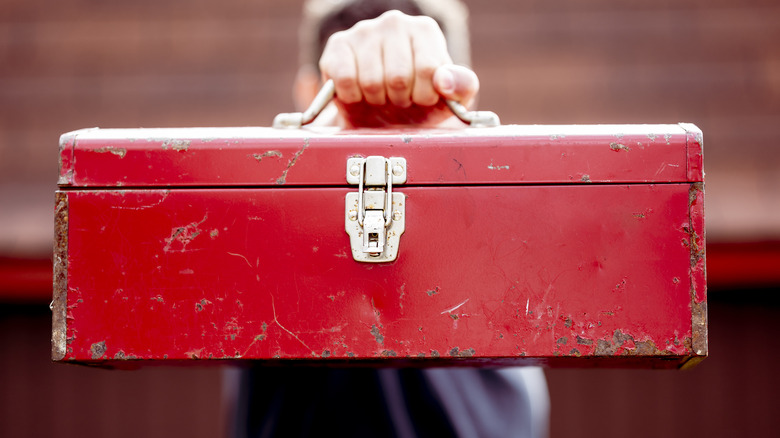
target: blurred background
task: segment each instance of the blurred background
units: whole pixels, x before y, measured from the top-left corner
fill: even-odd
[[[549,370],[553,437],[776,436],[780,421],[775,402],[780,380],[774,366],[780,358],[775,330],[780,316],[780,4],[775,0],[496,0],[485,2],[470,0],[473,65],[482,82],[480,107],[498,112],[504,123],[530,124],[694,122],[704,131],[710,328],[710,357],[692,371]],[[0,0],[0,385],[0,436],[223,437],[226,420],[221,402],[222,378],[218,368],[158,368],[135,371],[110,371],[50,363],[51,260],[58,137],[63,132],[88,127],[137,127],[269,125],[276,112],[293,110],[291,90],[297,63],[297,38],[301,1],[243,0]]]

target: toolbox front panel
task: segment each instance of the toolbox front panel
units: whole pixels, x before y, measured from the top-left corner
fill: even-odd
[[[55,333],[64,333],[54,344],[63,361],[102,362],[111,360],[272,359],[360,360],[413,358],[421,363],[439,363],[444,358],[496,359],[503,363],[544,362],[559,358],[648,358],[642,366],[678,366],[688,358],[706,353],[693,347],[692,310],[699,303],[691,276],[699,275],[692,251],[691,208],[695,184],[619,185],[399,187],[406,196],[406,224],[397,261],[384,264],[364,264],[353,261],[344,227],[344,199],[348,188],[88,190],[58,192],[65,209],[63,232],[67,241],[67,280],[59,284],[67,294],[55,294]],[[64,315],[56,325],[58,308]]]

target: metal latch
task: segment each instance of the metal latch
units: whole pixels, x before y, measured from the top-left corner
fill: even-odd
[[[406,159],[395,157],[370,156],[366,158],[357,157],[348,159],[346,177],[348,184],[358,185],[358,192],[351,192],[346,195],[345,228],[350,238],[350,244],[353,257],[356,261],[373,263],[394,261],[397,257],[400,238],[405,229],[405,195],[392,191],[393,185],[406,183]]]

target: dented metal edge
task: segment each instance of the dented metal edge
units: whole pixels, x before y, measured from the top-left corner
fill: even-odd
[[[704,181],[705,173],[703,167],[703,133],[698,127],[691,123],[678,123],[686,131],[687,178],[690,183],[688,211],[689,224],[688,224],[690,259],[691,340],[691,351],[693,356],[682,365],[681,369],[690,369],[708,356],[708,313],[706,295],[706,235],[704,209]]]
[[[85,132],[97,130],[100,128],[89,128],[68,132],[61,135],[59,141],[59,149],[58,164],[59,170],[58,185],[61,187],[73,185],[74,181],[74,163],[76,140],[79,135]]]
[[[52,312],[52,361],[62,361],[66,355],[67,343],[67,313],[68,261],[67,257],[68,235],[68,194],[58,190],[55,194],[55,224],[53,262],[53,299],[50,307]]]
[[[686,131],[686,146],[687,164],[686,175],[689,182],[703,182],[704,178],[703,163],[703,132],[695,125],[691,123],[679,123],[680,127]]]

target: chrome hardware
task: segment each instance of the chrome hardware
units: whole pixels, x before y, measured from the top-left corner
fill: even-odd
[[[370,156],[366,158],[349,158],[347,164],[346,180],[349,184],[358,185],[358,192],[348,193],[346,197],[345,220],[345,228],[350,238],[352,254],[354,259],[361,262],[388,262],[396,259],[401,235],[405,229],[405,195],[393,191],[393,184],[402,184],[406,182],[406,162],[404,158]]]
[[[310,105],[304,112],[288,113],[279,113],[274,119],[272,126],[275,128],[300,128],[304,125],[311,123],[335,96],[335,85],[332,79],[328,79],[324,84]],[[488,111],[469,111],[460,103],[454,100],[444,99],[447,106],[461,121],[474,127],[492,127],[500,125],[500,120],[496,113]]]

